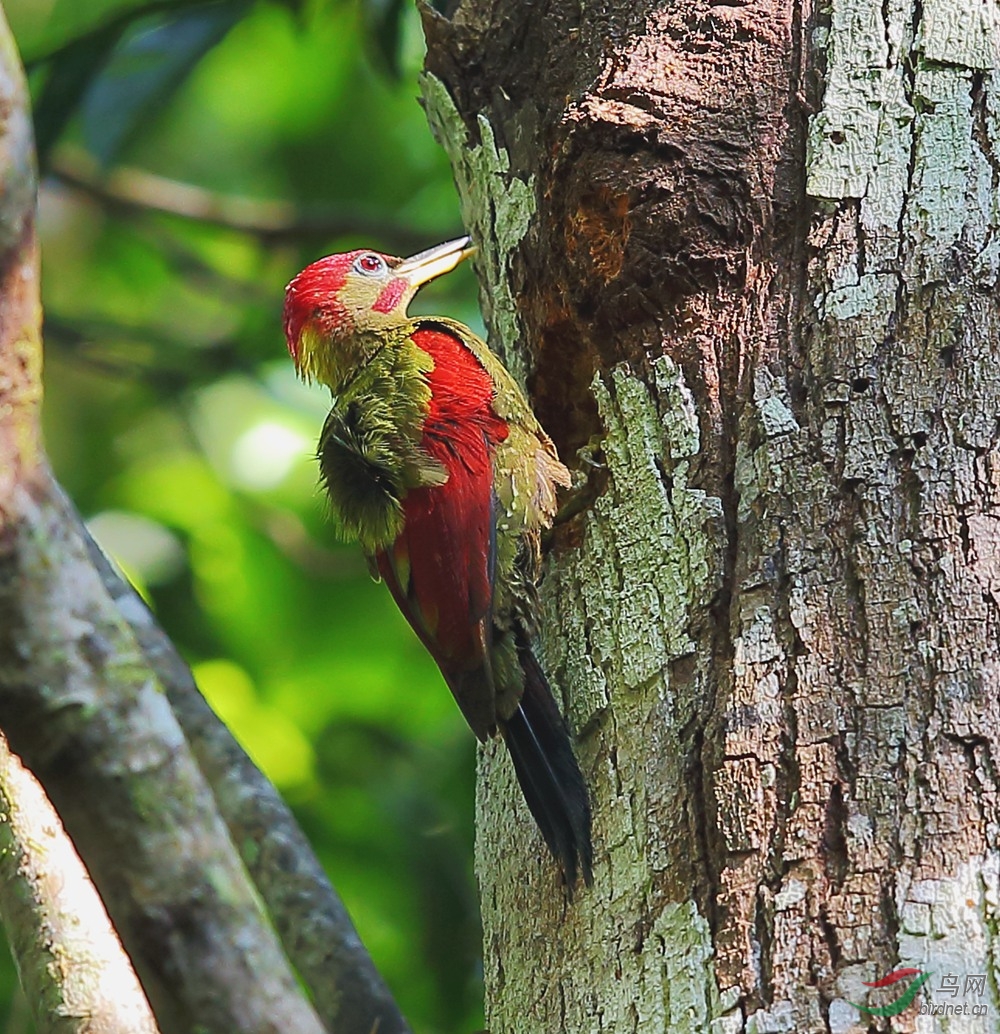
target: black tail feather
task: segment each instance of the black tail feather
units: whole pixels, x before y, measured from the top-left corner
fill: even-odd
[[[502,726],[503,735],[527,804],[539,827],[550,851],[562,867],[568,888],[571,894],[580,871],[587,886],[592,884],[591,817],[586,787],[573,751],[567,726],[556,704],[546,679],[529,648],[519,650],[521,664],[525,677],[525,689],[518,709]]]

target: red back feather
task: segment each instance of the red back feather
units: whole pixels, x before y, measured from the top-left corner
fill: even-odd
[[[435,366],[429,377],[432,395],[423,431],[423,448],[447,468],[449,477],[445,485],[409,491],[404,501],[405,527],[394,549],[395,557],[379,556],[379,565],[402,611],[437,661],[446,677],[489,665],[484,652],[488,649],[494,544],[493,457],[496,445],[508,436],[507,424],[492,409],[494,387],[488,374],[456,335],[440,329],[424,326],[415,332],[414,341],[433,357]],[[394,575],[409,570],[409,581],[403,585]]]

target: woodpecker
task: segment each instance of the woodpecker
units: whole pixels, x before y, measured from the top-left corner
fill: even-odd
[[[482,340],[464,324],[445,317],[408,317],[407,308],[421,285],[448,272],[474,251],[467,236],[402,259],[365,249],[327,256],[307,266],[286,288],[283,331],[298,375],[327,386],[333,401],[318,442],[319,469],[336,520],[345,533],[358,541],[374,577],[384,582],[407,621],[435,661],[470,727],[481,742],[499,733],[509,752],[526,801],[571,893],[580,874],[588,886],[592,880],[591,818],[587,792],[566,726],[531,644],[536,632],[536,589],[541,563],[540,537],[555,518],[558,488],[570,486],[569,474],[514,379]]]

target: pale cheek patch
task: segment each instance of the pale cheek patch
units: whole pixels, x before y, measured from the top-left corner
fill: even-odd
[[[406,280],[402,278],[393,278],[386,286],[379,295],[372,307],[373,311],[381,313],[388,313],[394,310],[398,305],[405,293],[408,285]]]

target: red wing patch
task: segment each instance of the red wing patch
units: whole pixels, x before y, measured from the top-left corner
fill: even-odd
[[[415,342],[433,357],[435,366],[429,376],[432,398],[423,429],[422,447],[448,470],[448,481],[443,485],[409,490],[403,501],[405,525],[391,553],[378,556],[379,569],[404,615],[431,653],[454,690],[464,674],[483,669],[482,692],[492,692],[488,655],[491,623],[493,556],[494,543],[493,454],[497,443],[507,437],[507,424],[492,411],[493,385],[485,370],[457,337],[436,329],[420,328],[414,335]],[[493,699],[481,703],[492,713]]]

